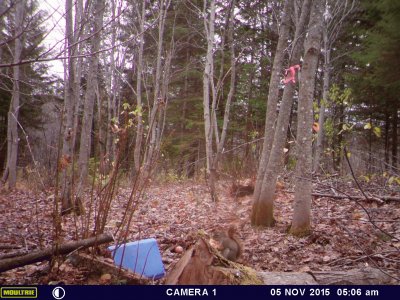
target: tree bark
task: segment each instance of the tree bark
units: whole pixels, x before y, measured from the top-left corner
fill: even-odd
[[[393,124],[392,135],[392,165],[394,169],[397,169],[398,163],[398,159],[397,150],[398,146],[397,139],[398,133],[397,135],[398,127],[398,109],[396,105],[395,108],[393,111],[393,119],[392,126]]]
[[[72,158],[76,131],[76,127],[74,127],[74,109],[76,104],[75,91],[76,88],[75,83],[75,70],[76,58],[73,57],[76,54],[77,44],[75,43],[73,29],[73,4],[72,0],[66,0],[65,4],[66,16],[65,14],[66,22],[66,29],[65,33],[67,54],[68,58],[66,62],[64,79],[66,83],[64,91],[64,100],[63,123],[64,129],[63,142],[62,155],[61,159],[72,163]],[[62,211],[69,211],[72,207],[72,200],[71,196],[73,168],[71,163],[62,170],[62,188],[61,186]]]
[[[21,78],[19,65],[15,65],[13,68],[13,84],[12,97],[7,119],[7,161],[4,173],[2,179],[3,183],[8,180],[8,184],[11,189],[16,187],[17,175],[17,169],[18,147],[19,142],[18,131],[18,120],[20,104],[20,82]],[[17,1],[15,9],[15,29],[14,52],[14,57],[13,59],[14,63],[19,63],[21,59],[21,55],[23,46],[22,42],[23,36],[22,36],[24,28],[23,24],[24,20],[24,11],[25,1]]]
[[[321,30],[323,18],[324,4],[320,1],[314,1],[311,11],[310,18],[308,35],[305,43],[305,47],[303,67],[299,93],[299,100],[297,134],[296,144],[297,148],[297,158],[295,184],[294,213],[290,233],[300,236],[310,233],[311,227],[311,207],[312,179],[312,135],[313,113],[313,104],[316,72],[317,68],[321,45]]]

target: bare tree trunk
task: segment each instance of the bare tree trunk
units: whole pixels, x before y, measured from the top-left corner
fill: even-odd
[[[229,120],[231,104],[234,94],[235,90],[236,72],[236,67],[235,46],[233,36],[234,14],[234,10],[236,2],[235,0],[232,0],[230,6],[230,15],[228,27],[228,41],[230,48],[231,61],[230,62],[231,66],[230,87],[229,92],[227,98],[224,115],[222,132],[221,133],[221,137],[217,146],[217,154],[213,162],[213,169],[217,169],[218,162],[222,153],[226,138]]]
[[[228,30],[228,38],[230,45],[231,65],[230,70],[230,87],[226,102],[222,130],[220,136],[217,121],[217,117],[216,113],[218,96],[219,91],[222,90],[224,74],[223,66],[221,66],[220,75],[217,84],[214,83],[214,62],[213,49],[214,51],[215,16],[216,12],[215,1],[210,1],[209,14],[207,11],[207,2],[204,2],[203,15],[204,26],[207,39],[207,50],[204,73],[203,74],[203,103],[205,130],[206,152],[207,174],[207,178],[211,196],[213,201],[218,201],[218,196],[216,191],[217,173],[218,163],[224,147],[229,121],[231,103],[234,95],[236,75],[236,61],[233,37],[233,28],[234,10],[236,1],[232,0],[229,4],[229,14],[226,19]],[[213,135],[215,138],[216,152],[214,155],[213,142]],[[210,109],[210,90],[212,95],[211,110]],[[223,49],[224,41],[223,37],[221,49]],[[222,59],[225,57],[222,52]]]
[[[261,156],[257,173],[257,176],[254,194],[253,196],[254,202],[258,201],[260,194],[263,180],[267,166],[272,146],[276,120],[277,116],[277,106],[279,95],[279,87],[280,79],[283,67],[283,62],[285,55],[285,50],[288,46],[288,42],[290,29],[290,23],[293,4],[292,0],[286,0],[284,6],[281,24],[280,28],[278,44],[276,49],[269,86],[266,115],[264,139]]]
[[[138,58],[136,71],[137,73],[136,79],[137,83],[137,87],[136,91],[137,95],[137,108],[139,112],[137,115],[137,128],[135,145],[134,154],[134,158],[135,172],[138,173],[140,169],[141,163],[142,142],[143,136],[143,129],[142,106],[143,108],[142,99],[142,78],[143,60],[144,38],[143,36],[146,13],[145,8],[146,1],[141,1],[142,8],[140,13],[138,7],[137,11],[137,15],[139,16],[140,23],[139,28],[139,41]]]
[[[152,164],[156,156],[157,141],[157,137],[160,133],[160,124],[158,124],[158,112],[160,104],[163,105],[165,99],[161,98],[160,88],[161,84],[163,49],[163,44],[165,24],[166,17],[169,5],[170,5],[170,0],[161,0],[160,4],[160,8],[158,28],[158,33],[157,54],[155,75],[154,82],[153,107],[152,106],[149,121],[149,136],[150,136],[148,148],[145,157],[145,177],[149,176],[151,171]]]
[[[109,79],[109,93],[107,103],[108,108],[107,111],[107,121],[108,126],[106,144],[106,151],[107,171],[111,170],[111,163],[115,161],[117,155],[116,152],[116,145],[113,131],[112,130],[112,126],[117,122],[118,118],[118,107],[117,103],[118,95],[118,90],[120,81],[120,77],[117,73],[117,65],[116,60],[118,63],[119,53],[118,48],[116,48],[117,30],[120,21],[116,22],[116,15],[119,15],[121,12],[121,6],[116,7],[117,0],[112,0],[111,3],[112,23],[111,24],[111,48],[112,46],[110,57],[110,69],[108,73],[110,78]]]
[[[74,103],[73,126],[71,142],[72,148],[72,163],[75,164],[75,151],[76,141],[78,133],[78,124],[80,119],[81,113],[81,106],[80,108],[81,100],[81,85],[83,57],[79,57],[79,53],[80,54],[85,47],[84,35],[86,31],[87,25],[84,16],[84,9],[83,0],[77,0],[75,3],[75,17],[73,37],[74,44],[74,56],[78,56],[77,58],[73,60],[74,73],[73,88],[74,96],[73,94]],[[72,173],[71,179],[73,182],[74,176]]]
[[[18,146],[19,141],[18,132],[18,121],[20,102],[20,68],[18,64],[13,67],[13,84],[12,97],[8,114],[7,127],[7,161],[2,180],[4,182],[8,179],[9,188],[15,188],[17,179],[17,168]],[[24,12],[25,1],[19,1],[16,3],[15,20],[15,37],[14,56],[13,60],[15,64],[21,61],[23,32]]]
[[[171,62],[175,52],[174,38],[175,32],[175,24],[173,24],[170,45],[169,49],[165,55],[165,61],[163,71],[164,77],[162,81],[160,97],[161,97],[162,101],[158,111],[157,133],[156,144],[156,153],[155,157],[156,161],[160,152],[162,138],[165,126],[166,115],[168,102],[168,90],[171,77]]]
[[[386,171],[390,168],[388,168],[390,165],[389,153],[390,141],[389,135],[390,123],[390,117],[389,112],[387,109],[385,112],[385,156],[384,154],[385,160],[385,171]]]
[[[398,137],[398,109],[396,105],[395,108],[393,111],[393,121],[392,126],[393,124],[392,137],[392,166],[396,169],[398,165],[398,154],[397,156],[398,150],[397,152],[398,145],[398,141],[397,143]]]
[[[91,40],[91,54],[87,82],[87,86],[84,105],[84,111],[80,141],[79,156],[78,164],[79,168],[79,183],[78,194],[80,194],[88,175],[88,161],[91,153],[92,135],[92,130],[94,107],[96,93],[96,89],[98,77],[98,63],[99,61],[97,53],[100,47],[100,32],[103,22],[103,16],[105,8],[105,4],[104,0],[96,0],[93,13],[95,17],[93,29],[93,36]]]
[[[215,170],[213,170],[213,149],[212,145],[213,139],[212,124],[211,120],[212,116],[210,110],[210,84],[212,79],[213,54],[215,15],[215,0],[210,0],[210,9],[209,18],[206,10],[207,2],[204,2],[204,8],[203,12],[204,16],[204,23],[207,40],[207,49],[204,73],[203,74],[203,109],[205,132],[206,156],[206,170],[208,182],[210,188],[211,198],[215,201],[217,201],[217,197],[215,185]]]
[[[319,130],[317,134],[317,139],[315,152],[314,163],[314,172],[320,172],[321,166],[320,158],[323,151],[324,130],[325,114],[325,106],[328,101],[329,94],[330,80],[330,49],[328,41],[328,31],[326,26],[324,26],[323,34],[324,54],[324,66],[323,89],[323,99],[322,99],[319,111],[319,121],[318,119]]]
[[[273,209],[275,193],[276,183],[278,175],[281,171],[283,165],[282,156],[286,140],[291,110],[295,88],[294,83],[289,82],[285,86],[278,117],[272,146],[270,152],[267,168],[266,168],[259,197],[253,203],[251,220],[253,225],[264,226],[273,226],[275,222],[273,215]],[[295,65],[300,63],[300,58],[305,34],[303,33],[310,10],[311,0],[304,0],[300,18],[296,28],[294,39],[294,45],[292,51],[292,56],[290,61],[290,65]]]
[[[295,186],[294,213],[290,232],[295,235],[300,236],[308,234],[311,229],[311,207],[312,179],[312,135],[313,113],[313,103],[316,72],[320,53],[321,41],[321,31],[323,18],[324,4],[320,1],[314,1],[311,11],[310,18],[308,35],[305,44],[303,67],[299,93],[299,99],[297,135],[296,144],[297,148],[296,181]]]
[[[70,163],[62,170],[62,193],[61,197],[62,201],[62,211],[64,212],[69,211],[72,207],[71,189],[72,185],[73,168],[71,164],[72,160],[73,146],[73,142],[75,139],[76,129],[74,126],[74,107],[76,103],[75,94],[75,68],[76,58],[72,57],[76,54],[76,49],[77,45],[75,44],[73,30],[73,5],[72,0],[66,0],[65,4],[66,16],[66,29],[65,33],[67,54],[68,58],[66,64],[66,81],[64,95],[64,108],[63,117],[64,121],[63,123],[64,127],[63,144],[61,161],[62,160]]]

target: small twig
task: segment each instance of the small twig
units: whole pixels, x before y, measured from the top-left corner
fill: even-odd
[[[397,281],[400,281],[400,278],[394,276],[383,270],[373,259],[373,256],[375,255],[371,255],[367,254],[363,247],[360,244],[356,238],[353,238],[353,240],[356,244],[359,249],[364,253],[364,257],[368,259],[373,265],[383,273],[388,276]],[[342,229],[346,231],[350,236],[353,236],[352,233],[348,230],[346,226],[341,226],[339,225]]]

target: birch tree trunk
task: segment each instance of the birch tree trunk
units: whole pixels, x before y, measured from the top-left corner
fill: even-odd
[[[141,12],[137,8],[137,14],[139,17],[140,22],[139,27],[139,43],[136,79],[137,83],[136,91],[137,95],[137,108],[139,112],[137,115],[137,128],[134,153],[134,158],[135,172],[138,173],[140,169],[141,163],[142,142],[143,136],[143,125],[142,110],[143,106],[142,101],[142,80],[143,60],[144,38],[144,26],[146,18],[146,1],[142,1],[141,6]]]
[[[279,95],[279,85],[283,67],[283,61],[286,54],[285,51],[288,45],[289,34],[290,30],[290,21],[293,5],[293,1],[289,0],[286,0],[284,6],[281,22],[278,44],[277,46],[272,69],[269,88],[265,124],[264,140],[258,169],[254,194],[253,196],[254,202],[258,201],[266,168],[268,163],[270,152],[272,146],[276,120],[277,116],[277,106]]]
[[[297,136],[296,144],[297,148],[297,158],[295,184],[294,213],[290,233],[299,236],[307,235],[311,229],[311,207],[312,179],[312,135],[313,113],[313,103],[315,84],[315,80],[321,45],[321,31],[323,19],[324,4],[320,1],[314,1],[311,11],[310,18],[308,35],[305,44],[303,67],[299,93]]]
[[[3,184],[8,178],[8,184],[10,189],[15,188],[17,179],[17,169],[18,147],[19,142],[18,131],[18,119],[20,103],[20,68],[18,65],[13,66],[13,84],[12,97],[8,114],[7,123],[7,161],[2,180]],[[15,22],[15,31],[14,54],[13,63],[20,63],[23,44],[23,32],[24,28],[23,24],[24,20],[24,11],[25,1],[19,1],[16,3],[14,20]]]
[[[207,41],[207,49],[204,72],[203,75],[203,110],[205,134],[206,154],[206,174],[210,190],[211,197],[213,201],[217,201],[217,196],[215,186],[215,170],[213,170],[213,146],[212,148],[213,137],[210,107],[210,83],[212,79],[213,54],[215,13],[215,0],[210,0],[210,7],[209,18],[206,9],[207,2],[205,0],[203,13],[204,17],[204,23]]]
[[[94,106],[96,95],[96,89],[98,78],[98,68],[99,60],[97,52],[99,51],[100,45],[100,32],[103,22],[103,16],[105,8],[105,4],[104,0],[95,0],[94,9],[93,13],[95,17],[93,27],[93,35],[91,39],[91,52],[87,82],[87,86],[84,105],[82,127],[80,139],[79,158],[78,162],[79,172],[79,183],[78,194],[80,194],[82,188],[87,178],[88,172],[88,161],[91,153],[92,135],[92,130]]]
[[[293,102],[293,98],[295,90],[295,83],[290,82],[285,85],[274,135],[273,142],[270,152],[267,167],[265,171],[260,194],[257,200],[253,202],[251,221],[253,225],[272,227],[275,222],[273,214],[275,191],[277,178],[283,167],[282,155],[286,140],[291,109]],[[309,15],[311,0],[304,0],[299,21],[296,27],[290,64],[292,66],[300,63],[300,58],[305,34],[303,32]]]

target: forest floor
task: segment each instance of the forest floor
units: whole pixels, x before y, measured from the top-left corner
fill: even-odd
[[[134,215],[129,234],[129,241],[152,237],[157,240],[167,273],[183,254],[174,251],[177,245],[187,249],[196,241],[199,231],[211,232],[214,228],[233,224],[237,225],[244,247],[244,252],[240,262],[261,271],[295,271],[304,272],[316,270],[343,270],[362,267],[367,265],[381,269],[395,277],[400,278],[400,201],[388,201],[381,203],[374,201],[354,201],[346,199],[314,198],[312,204],[313,232],[309,237],[297,238],[286,233],[292,218],[293,195],[288,188],[278,192],[275,203],[276,227],[269,229],[257,229],[250,226],[251,196],[247,196],[236,199],[229,194],[230,183],[220,183],[218,187],[220,199],[218,203],[211,202],[206,184],[190,181],[172,183],[154,184],[149,188]],[[53,199],[48,192],[37,192],[25,188],[10,192],[0,193],[0,255],[17,251],[30,251],[49,246],[52,239],[52,221]],[[48,272],[48,262],[41,262],[14,269],[0,274],[0,285],[9,284],[47,284],[53,282],[61,282],[67,284],[103,284],[101,277],[91,276],[87,269],[75,267],[67,261],[58,268],[58,272]],[[130,188],[121,188],[113,201],[110,221],[106,227],[106,231],[114,231],[122,217],[130,192]],[[73,215],[62,216],[62,227],[65,240],[72,239],[77,227]],[[346,190],[349,194],[359,194],[356,190],[343,183],[342,190]],[[392,192],[392,196],[399,196],[399,192]],[[369,218],[373,220],[376,226],[372,224]],[[377,226],[385,232],[380,231]]]

